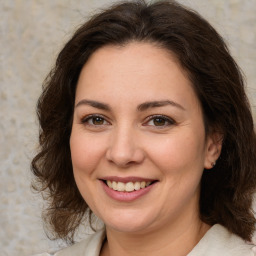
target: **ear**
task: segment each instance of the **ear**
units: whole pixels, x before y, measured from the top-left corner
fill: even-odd
[[[219,133],[215,132],[216,133],[209,134],[206,141],[205,158],[204,167],[205,169],[209,169],[213,168],[216,162],[219,157],[221,152],[223,139],[223,135]]]

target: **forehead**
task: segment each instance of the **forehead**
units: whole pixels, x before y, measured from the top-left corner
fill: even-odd
[[[145,42],[141,42],[133,41],[135,42],[130,42],[124,45],[107,45],[102,47],[98,49],[90,56],[88,60],[85,64],[83,69],[88,69],[88,65],[91,68],[103,64],[101,65],[107,64],[106,68],[113,69],[116,59],[120,65],[116,66],[121,73],[123,66],[120,64],[124,63],[126,67],[130,69],[131,72],[134,67],[138,72],[144,70],[154,64],[154,69],[157,70],[157,63],[162,70],[164,64],[167,68],[169,62],[174,64],[186,75],[186,71],[182,68],[178,59],[174,53],[155,43]]]
[[[185,71],[181,66],[175,55],[165,49],[150,43],[133,42],[123,46],[108,45],[101,48],[94,52],[84,66],[80,75],[77,88],[77,98],[85,97],[95,97],[101,100],[110,96],[116,100],[115,95],[126,101],[131,98],[138,100],[161,100],[167,97],[173,97],[180,101],[197,101],[193,87]]]

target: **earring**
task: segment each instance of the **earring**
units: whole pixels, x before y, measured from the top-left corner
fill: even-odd
[[[212,162],[211,164],[212,168],[216,165],[216,162]]]

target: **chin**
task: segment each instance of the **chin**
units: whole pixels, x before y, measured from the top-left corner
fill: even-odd
[[[151,225],[153,221],[153,216],[148,216],[132,212],[128,213],[127,212],[125,213],[120,213],[117,215],[109,215],[109,218],[104,217],[104,222],[107,228],[113,229],[119,232],[133,233],[142,232],[149,228]]]
[[[145,231],[145,228],[148,226],[141,223],[108,223],[110,224],[106,224],[106,227],[110,229],[112,229],[119,232],[126,233],[137,233]]]

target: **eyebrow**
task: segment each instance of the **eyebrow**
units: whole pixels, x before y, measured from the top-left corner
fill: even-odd
[[[107,104],[96,101],[83,99],[84,100],[79,101],[76,105],[75,108],[77,108],[79,106],[84,105],[88,105],[93,107],[96,108],[103,110],[110,111],[111,109],[109,105]]]
[[[169,100],[164,100],[160,101],[151,101],[143,103],[139,105],[138,104],[137,110],[141,112],[151,108],[154,108],[166,106],[170,105],[176,107],[180,109],[185,110],[185,108],[179,104],[173,101]],[[82,105],[88,105],[93,107],[99,109],[107,111],[111,111],[111,107],[107,104],[92,100],[83,99],[76,104],[75,108],[76,108]]]
[[[180,109],[185,110],[185,108],[179,104],[173,101],[169,100],[163,100],[161,101],[156,101],[146,102],[141,104],[136,108],[140,111],[144,111],[150,108],[154,108],[159,107],[166,106],[170,105],[176,107]]]

